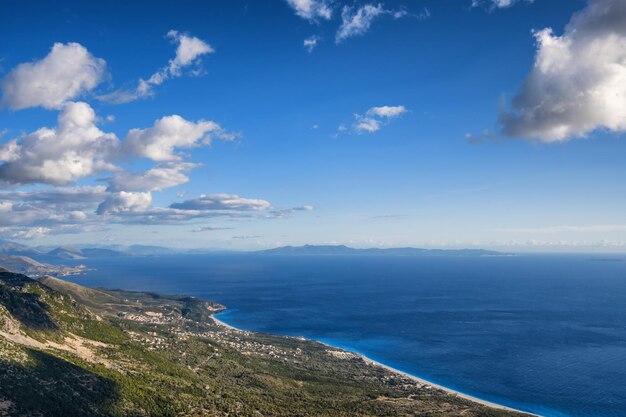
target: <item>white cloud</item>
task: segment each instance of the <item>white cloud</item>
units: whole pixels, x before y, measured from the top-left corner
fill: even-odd
[[[0,145],[0,161],[9,162],[14,161],[20,158],[21,147],[15,139],[10,141],[3,145]]]
[[[105,186],[76,186],[72,187],[60,187],[48,188],[26,191],[0,192],[0,201],[11,201],[38,207],[42,209],[49,209],[58,212],[68,212],[88,210],[93,208],[96,204],[106,198],[108,194]]]
[[[3,104],[14,110],[40,106],[50,109],[59,109],[68,101],[90,91],[98,85],[104,76],[106,67],[105,61],[90,54],[86,48],[77,43],[55,43],[47,56],[41,60],[28,63],[23,63],[14,68],[2,81],[3,99]]]
[[[197,233],[207,231],[216,231],[227,230],[231,230],[234,228],[230,227],[212,226],[202,226],[204,227],[199,227],[191,230],[191,232]]]
[[[514,2],[514,0],[492,0],[492,1],[495,6],[499,8],[503,8],[510,7]]]
[[[97,208],[96,213],[101,215],[106,214],[112,214],[124,212],[142,212],[148,210],[152,201],[152,196],[150,192],[130,192],[120,191],[122,192],[112,194],[105,199]]]
[[[365,116],[358,114],[354,114],[355,120],[352,128],[358,133],[372,133],[377,131],[391,119],[398,117],[407,112],[406,108],[401,105],[397,106],[383,106],[370,108],[365,114]]]
[[[304,39],[303,45],[308,52],[311,53],[316,47],[319,40],[319,36],[313,35],[308,38]]]
[[[371,133],[375,132],[379,130],[381,126],[381,122],[376,119],[364,117],[357,114],[355,116],[357,119],[353,127],[358,132],[366,132]]]
[[[406,108],[401,105],[399,106],[387,106],[373,107],[368,110],[366,114],[369,116],[387,117],[388,118],[396,117],[406,112]]]
[[[109,214],[106,219],[110,222],[126,224],[178,224],[195,220],[222,217],[227,217],[233,219],[282,219],[295,212],[312,210],[312,206],[305,206],[282,209],[274,209],[269,202],[263,200],[243,198],[235,195],[220,194],[218,195],[203,196],[199,198],[180,203],[171,204],[169,208],[157,207],[153,208],[125,210],[115,212],[107,211],[103,208],[100,212]]]
[[[472,0],[472,7],[484,7],[488,9],[488,10],[509,8],[510,7],[517,3],[524,2],[531,3],[535,0]]]
[[[309,211],[313,211],[314,207],[310,205],[303,205],[303,206],[281,209],[275,209],[271,211],[271,215],[277,218],[284,218],[288,216],[290,214],[292,214],[296,212]]]
[[[332,16],[332,9],[330,6],[328,1],[322,0],[287,0],[287,2],[294,10],[296,14],[300,17],[315,23],[319,19],[330,20]]]
[[[399,19],[407,17],[411,17],[421,21],[430,18],[431,14],[428,8],[424,7],[422,12],[416,14],[410,13],[403,9],[396,10],[384,9],[382,2],[376,5],[369,3],[355,9],[349,6],[344,6],[341,14],[342,22],[335,36],[335,42],[338,44],[349,38],[365,34],[370,28],[374,20],[385,15],[392,17],[394,19]]]
[[[180,33],[174,30],[168,32],[167,36],[173,40],[178,44],[176,51],[175,59],[170,60],[165,76],[179,76],[182,68],[191,65],[199,56],[215,52],[214,48],[199,38]]]
[[[375,19],[386,12],[381,3],[375,6],[372,4],[367,4],[354,11],[350,6],[344,6],[342,10],[342,23],[336,34],[336,42],[339,43],[348,38],[361,35],[367,32]]]
[[[124,103],[136,100],[145,97],[153,95],[153,87],[161,84],[168,79],[180,77],[183,73],[183,69],[190,66],[198,64],[201,56],[214,53],[215,49],[210,45],[201,39],[174,30],[170,30],[167,35],[177,46],[175,57],[169,60],[168,64],[153,74],[146,80],[140,79],[136,88],[130,91],[126,90],[120,90],[99,97],[101,100],[116,103]]]
[[[213,210],[255,211],[268,210],[273,206],[266,200],[245,198],[232,194],[207,194],[202,195],[198,198],[185,201],[184,202],[171,204],[169,208],[185,210],[198,210],[202,211]]]
[[[44,227],[32,227],[34,228],[29,228],[17,231],[12,234],[12,238],[23,239],[32,239],[36,238],[41,237],[50,233],[52,229]]]
[[[82,210],[93,210],[94,205],[105,195],[103,187],[74,187],[68,188],[45,189],[30,191],[4,192],[0,194],[0,226],[10,226],[22,231],[26,227],[44,227],[50,229],[85,222],[89,216]]]
[[[574,14],[561,36],[555,34],[551,28],[536,31],[534,35],[537,42],[537,50],[534,65],[520,91],[512,100],[509,109],[501,111],[499,119],[503,132],[506,136],[538,139],[544,142],[558,142],[584,136],[597,129],[606,129],[613,132],[626,132],[626,2],[619,0],[591,0],[581,12]]]
[[[203,144],[209,144],[213,136],[228,140],[234,137],[224,131],[218,124],[212,121],[201,120],[195,123],[188,121],[177,115],[170,115],[157,120],[152,127],[144,129],[132,129],[128,134],[124,142],[125,154],[149,158],[155,161],[179,161],[182,157],[174,152],[178,149],[191,148]]]
[[[134,173],[128,172],[123,172],[105,180],[110,183],[109,191],[157,191],[187,183],[190,178],[185,174],[199,165],[193,163],[171,162],[157,165],[157,166],[146,171]]]
[[[65,104],[58,118],[57,128],[41,128],[20,138],[19,141],[11,141],[4,145],[0,145],[0,161],[5,161],[0,167],[0,182],[23,184],[33,183],[66,184],[100,171],[115,169],[108,159],[117,152],[119,141],[114,134],[102,132],[95,124],[96,118],[94,111],[88,104],[80,102]]]

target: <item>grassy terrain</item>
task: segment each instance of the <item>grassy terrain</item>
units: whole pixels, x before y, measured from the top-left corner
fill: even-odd
[[[209,316],[224,307],[191,297],[92,289],[50,278],[35,281],[21,275],[0,271],[0,415],[49,416],[399,416],[515,416],[520,414],[488,408],[432,388],[367,363],[358,356],[311,341],[238,331],[215,324]]]

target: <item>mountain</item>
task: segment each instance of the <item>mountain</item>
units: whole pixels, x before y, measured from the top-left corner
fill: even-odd
[[[125,256],[126,254],[120,251],[115,250],[111,249],[99,248],[84,248],[80,250],[82,255],[87,258],[106,257],[114,257]]]
[[[18,273],[24,274],[30,276],[42,276],[48,274],[63,276],[80,274],[87,268],[82,265],[74,266],[70,267],[61,265],[53,265],[39,262],[29,257],[17,255],[0,255],[0,266],[7,270]]]
[[[0,254],[27,256],[39,261],[48,262],[53,262],[56,260],[79,260],[87,258],[126,256],[130,254],[123,251],[125,250],[115,250],[110,248],[90,247],[80,248],[65,246],[57,247],[53,249],[42,247],[35,248],[13,242],[0,240]],[[166,248],[161,248],[163,253]],[[154,252],[156,247],[152,247]]]
[[[489,256],[506,255],[503,253],[494,251],[479,249],[429,249],[405,247],[406,248],[371,248],[361,249],[353,248],[343,245],[306,245],[302,246],[287,246],[266,250],[256,251],[255,254],[275,255],[341,256],[346,255],[359,256],[357,255],[376,256],[444,256]]]
[[[165,255],[174,254],[178,252],[171,248],[163,247],[159,246],[141,245],[131,245],[125,250],[128,254],[144,256],[149,255]]]
[[[49,277],[38,280],[0,270],[0,416],[261,416],[382,416],[415,415],[449,417],[462,415],[468,417],[523,416],[518,413],[487,407],[417,381],[374,364],[355,354],[304,339],[258,334],[236,330],[212,320],[211,314],[225,307],[192,297],[88,288]]]
[[[41,255],[41,251],[31,247],[13,242],[8,241],[4,240],[0,240],[0,254],[20,255],[27,256],[34,256]]]
[[[61,259],[84,259],[85,257],[80,249],[69,247],[58,247],[46,253],[46,255],[54,257]]]

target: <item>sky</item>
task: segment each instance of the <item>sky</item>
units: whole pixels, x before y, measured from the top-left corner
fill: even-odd
[[[476,247],[526,251],[626,251],[626,140],[626,3],[618,0],[422,0],[406,1],[282,0],[47,2],[3,0],[0,11],[0,238],[32,245],[113,245],[146,244],[186,248],[251,250],[285,245],[344,244],[356,247]]]

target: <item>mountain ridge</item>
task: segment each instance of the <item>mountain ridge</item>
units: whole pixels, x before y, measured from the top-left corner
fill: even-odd
[[[454,256],[499,256],[508,255],[506,253],[482,249],[432,249],[408,247],[386,248],[354,248],[344,245],[305,245],[301,246],[284,246],[276,248],[257,251],[253,252],[257,254],[280,255],[323,255],[328,256],[337,255],[362,255],[379,256],[383,255],[396,256],[439,256],[443,255]]]

